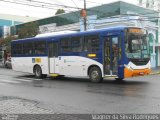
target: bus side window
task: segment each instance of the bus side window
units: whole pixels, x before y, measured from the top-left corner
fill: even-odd
[[[21,43],[16,43],[12,45],[12,49],[13,53],[12,52],[13,56],[15,55],[19,55],[23,54],[23,44]]]
[[[33,49],[34,47],[33,42],[26,42],[28,43],[23,43],[23,54],[26,55],[32,55],[33,53]]]
[[[113,53],[114,56],[119,57],[116,59],[120,60],[122,56],[122,49],[120,48],[122,48],[121,44],[122,45],[121,41],[121,37],[117,36],[118,37],[112,37],[112,47],[114,52]]]
[[[63,38],[60,40],[61,50],[62,53],[68,52],[71,52],[71,43],[70,38]]]
[[[71,38],[72,46],[72,52],[81,52],[82,50],[82,46],[83,38],[81,37],[73,37]]]
[[[16,47],[16,44],[12,44],[11,47],[11,55],[14,56],[16,55],[16,49],[15,51]]]
[[[100,43],[99,36],[97,35],[92,35],[88,36],[85,36],[85,42],[84,51],[87,51],[91,53],[97,52],[99,49],[99,41]]]
[[[35,53],[36,54],[45,54],[46,52],[46,41],[37,41],[34,43],[35,51],[34,49]]]

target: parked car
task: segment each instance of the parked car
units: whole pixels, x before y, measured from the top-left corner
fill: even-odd
[[[12,66],[11,61],[11,57],[9,57],[5,62],[5,66],[6,68],[10,68],[11,70]]]

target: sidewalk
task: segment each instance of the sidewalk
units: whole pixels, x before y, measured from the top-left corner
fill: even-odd
[[[156,74],[160,74],[160,67],[155,67],[157,68],[152,68],[151,73],[152,75]]]

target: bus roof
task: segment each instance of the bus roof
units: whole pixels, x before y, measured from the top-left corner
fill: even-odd
[[[38,38],[43,37],[48,37],[57,35],[68,34],[73,33],[77,33],[79,31],[57,31],[59,32],[55,32],[49,33],[39,34],[34,37]]]
[[[109,31],[116,30],[122,30],[126,28],[130,28],[132,27],[124,26],[118,26],[114,27],[111,27],[99,29],[93,29],[88,31],[78,32],[74,31],[70,32],[72,31],[68,32],[63,32],[49,33],[45,35],[45,34],[35,36],[35,37],[28,38],[22,39],[13,40],[13,42],[15,41],[28,40],[32,40],[36,38],[39,39],[43,38],[42,39],[46,38],[57,37],[65,36],[66,34],[66,36],[73,35],[80,35],[86,33],[84,34],[88,34],[98,32],[103,32],[109,30]]]

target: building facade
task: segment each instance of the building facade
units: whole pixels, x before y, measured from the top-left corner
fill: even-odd
[[[22,16],[12,15],[4,14],[0,14],[0,38],[3,38],[9,35],[10,35],[10,30],[11,32],[10,27],[11,26],[12,26],[20,24],[26,22],[32,21],[37,19],[38,18],[28,17]]]
[[[156,53],[151,55],[155,55],[156,59],[156,65],[160,66],[160,54],[159,56],[160,50],[160,14],[158,13],[157,17],[157,21],[156,23],[158,27],[158,31],[156,32],[158,32],[156,38],[153,34],[153,31],[150,35],[149,33],[150,41],[151,46],[153,46],[153,48],[151,47],[153,49],[149,49],[152,51],[150,52],[155,51],[155,52]],[[140,8],[141,7],[146,8],[150,10],[156,10],[153,12],[160,12],[160,0],[138,0]],[[153,17],[152,19],[154,19]],[[156,45],[153,45],[154,44]]]
[[[139,6],[153,10],[160,11],[160,0],[138,0],[139,4]]]
[[[38,18],[27,17],[14,15],[2,14],[0,14],[0,38],[6,38],[6,37],[11,35],[11,31],[10,27],[11,28],[10,26],[12,26],[20,24],[26,22],[32,21]],[[2,63],[4,64],[6,60],[6,56],[5,58],[7,52],[6,51],[6,46],[5,46],[1,44],[0,45],[0,64]]]

